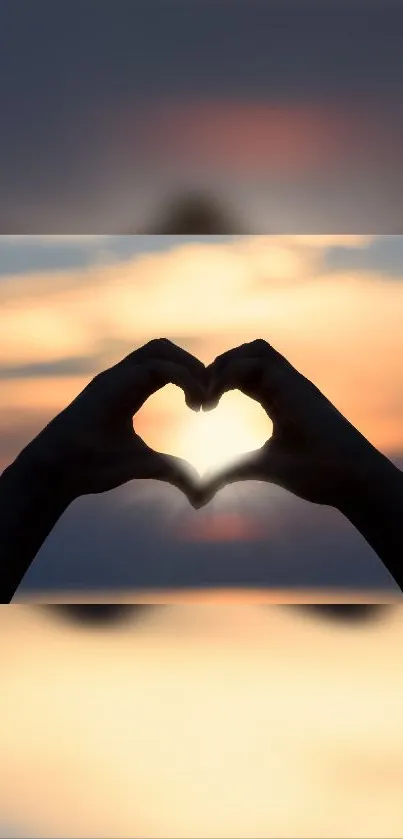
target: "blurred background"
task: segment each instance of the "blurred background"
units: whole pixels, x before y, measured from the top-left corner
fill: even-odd
[[[403,679],[402,674],[403,606],[282,607],[278,606],[186,604],[144,607],[38,607],[17,605],[0,607],[2,686],[0,694],[0,835],[7,837],[123,837],[127,839],[203,839],[241,839],[277,837],[284,839],[400,839],[403,832],[402,788],[403,782]]]
[[[392,0],[139,0],[135,4],[122,0],[72,0],[68,2],[2,0],[0,16],[0,104],[2,123],[0,158],[0,233],[116,234],[137,233],[171,209],[182,195],[199,190],[224,207],[230,218],[230,234],[248,230],[254,233],[402,233],[403,173],[401,150],[403,65],[400,34],[403,21],[403,5]]]

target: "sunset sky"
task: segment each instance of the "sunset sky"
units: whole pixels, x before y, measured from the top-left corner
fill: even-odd
[[[0,102],[2,117],[0,227],[2,233],[124,233],[138,230],[169,197],[188,185],[209,189],[236,212],[239,223],[255,233],[402,233],[403,168],[401,158],[403,63],[401,45],[402,5],[394,0],[140,0],[134,4],[120,0],[78,0],[57,4],[44,0],[29,4],[16,0],[3,0],[1,7]]]
[[[38,431],[82,390],[92,376],[153,337],[168,337],[207,363],[226,349],[257,337],[266,338],[312,381],[371,442],[399,464],[403,453],[403,404],[401,388],[403,370],[403,237],[228,237],[218,238],[153,237],[2,237],[0,244],[0,456],[3,469]],[[151,574],[154,583],[168,583],[171,570],[176,580],[197,577],[213,558],[203,554],[213,541],[218,551],[234,550],[231,574],[251,583],[274,582],[325,585],[391,585],[390,578],[363,540],[334,511],[318,509],[268,485],[250,484],[225,490],[201,512],[192,511],[177,491],[151,482],[144,493],[136,482],[102,497],[80,500],[61,519],[28,575],[37,585],[74,586],[99,581],[136,586],[136,572],[127,559],[137,550],[158,554],[151,522],[159,519],[160,535],[177,559]],[[226,395],[212,415],[194,415],[186,408],[181,390],[170,385],[151,398],[135,418],[135,429],[155,448],[187,458],[201,471],[261,445],[271,433],[271,424],[259,405],[236,392]],[[109,556],[108,539],[118,538],[125,571],[108,568],[108,559],[99,564],[93,556]],[[270,544],[280,564],[276,573],[263,564]],[[109,534],[94,532],[91,516],[104,509],[102,526]],[[213,572],[225,578],[231,558],[227,553],[223,567]],[[144,568],[137,583],[148,584]],[[131,526],[127,513],[142,520]],[[330,558],[324,566],[319,557],[325,552]]]

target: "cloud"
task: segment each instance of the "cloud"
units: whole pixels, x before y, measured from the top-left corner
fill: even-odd
[[[0,365],[0,380],[15,379],[44,378],[57,376],[86,375],[97,372],[97,368],[96,361],[93,356],[84,356],[80,357],[69,357],[55,361],[27,364],[29,365],[4,366]]]
[[[97,254],[101,249],[104,237],[68,236],[0,236],[0,278],[18,274],[30,274],[45,271],[53,272],[61,270],[66,271],[87,266],[96,260]]]
[[[175,236],[169,237],[149,235],[105,236],[57,236],[39,236],[0,236],[0,243],[0,293],[4,299],[17,295],[31,284],[37,287],[43,273],[43,286],[46,290],[54,284],[60,289],[68,287],[84,275],[88,278],[88,269],[92,268],[95,273],[111,264],[116,265],[127,260],[133,261],[139,256],[167,251],[183,244],[184,238]],[[216,242],[223,239],[216,237]],[[10,288],[10,278],[13,284]],[[37,294],[40,289],[36,288]]]
[[[320,301],[325,301],[326,275],[322,266],[325,250],[334,239],[328,236],[322,244],[319,237],[257,237],[228,238],[220,243],[183,240],[178,244],[165,237],[140,237],[153,240],[149,246],[153,252],[145,255],[143,240],[129,247],[138,251],[134,258],[84,268],[5,277],[0,286],[0,355],[4,369],[16,368],[16,372],[29,365],[47,365],[51,356],[53,364],[68,365],[67,358],[105,357],[105,345],[121,344],[133,347],[157,335],[182,335],[185,328],[192,340],[212,342],[213,336],[241,331],[245,334],[272,329],[282,307],[286,317],[290,302],[287,292],[288,285],[304,288],[315,279],[315,293]],[[111,239],[110,253],[118,253],[119,247]],[[339,245],[349,240],[339,238]],[[364,246],[356,236],[353,241]]]
[[[367,247],[360,247],[354,242],[335,243],[328,250],[326,254],[326,263],[328,270],[337,272],[348,271],[372,273],[376,276],[390,280],[394,279],[399,280],[403,279],[403,236],[387,236],[373,237],[372,241],[368,242]]]

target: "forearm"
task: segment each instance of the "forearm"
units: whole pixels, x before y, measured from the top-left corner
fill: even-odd
[[[337,507],[362,535],[380,558],[399,587],[403,592],[403,473],[381,454],[377,452],[369,454],[368,461],[357,477],[346,488]]]
[[[42,469],[25,451],[0,475],[0,603],[9,603],[42,545],[56,523],[73,499],[70,493],[47,468]]]

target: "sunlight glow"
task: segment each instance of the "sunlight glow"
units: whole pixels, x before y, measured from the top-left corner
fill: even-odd
[[[202,474],[225,467],[237,461],[240,456],[262,446],[271,434],[270,423],[260,406],[238,393],[225,394],[216,409],[210,412],[201,412],[188,417],[181,427],[179,434],[181,454]]]

